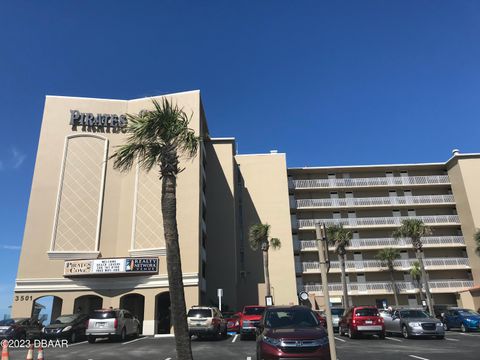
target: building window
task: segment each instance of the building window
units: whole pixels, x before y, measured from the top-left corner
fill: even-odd
[[[389,197],[396,197],[397,195],[397,191],[395,190],[389,190]]]
[[[352,198],[354,197],[353,192],[346,192],[345,194],[345,198]]]
[[[339,192],[330,192],[330,198],[334,199],[338,199],[339,198],[338,193]]]
[[[334,173],[330,173],[327,175],[328,179],[336,179],[336,174]]]
[[[393,172],[391,171],[386,171],[385,174],[386,177],[393,177]]]

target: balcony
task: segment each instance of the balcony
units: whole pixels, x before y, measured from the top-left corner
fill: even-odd
[[[380,249],[387,247],[407,249],[412,247],[411,240],[404,238],[397,239],[391,238],[366,238],[362,239],[352,239],[347,250],[357,250]],[[427,237],[423,237],[422,241],[424,248],[451,247],[465,247],[465,242],[463,236],[431,236]],[[316,240],[304,240],[296,242],[294,249],[298,251],[298,249],[305,252],[312,251],[317,251],[317,245]],[[329,249],[333,251],[335,247],[329,247]]]
[[[355,198],[340,198],[318,199],[299,199],[295,201],[296,209],[314,209],[337,208],[353,208],[370,207],[409,206],[413,205],[417,206],[421,205],[425,206],[438,205],[454,205],[455,201],[453,195],[426,195],[422,196],[407,196],[377,197]]]
[[[363,283],[351,283],[347,284],[348,291],[349,295],[366,295],[389,294],[393,293],[393,289],[390,282],[367,282]],[[469,288],[473,286],[473,280],[438,280],[429,282],[431,293],[450,293],[455,292]],[[410,282],[402,281],[398,281],[396,284],[397,288],[400,293],[411,294],[417,293],[418,289]],[[322,284],[312,284],[310,285],[304,285],[304,289],[306,292],[313,293],[317,295],[323,295]],[[330,283],[329,286],[330,296],[342,296],[342,283]]]
[[[298,219],[298,230],[314,230],[316,222],[317,223],[328,225],[336,225],[341,224],[348,228],[374,228],[395,227],[400,226],[402,221],[406,219],[417,219],[422,220],[425,224],[430,226],[434,225],[438,226],[453,225],[460,226],[460,221],[458,215],[433,215],[429,216],[415,216],[409,217],[407,216],[403,217],[399,216],[385,217],[350,218],[333,219],[331,218],[325,219]]]
[[[437,270],[470,269],[469,261],[468,258],[425,258],[424,262],[426,270]],[[359,260],[355,261],[347,260],[345,265],[346,269],[346,272],[373,272],[386,271],[387,269],[380,260]],[[402,271],[409,271],[416,259],[412,258],[413,259],[400,259],[395,261],[394,264],[395,270]],[[315,261],[311,261],[309,262],[302,262],[303,274],[316,273],[320,273],[319,262]],[[330,261],[330,273],[340,273],[340,261]]]
[[[358,178],[330,179],[317,179],[293,180],[292,184],[294,189],[302,190],[344,188],[378,187],[409,186],[419,186],[446,185],[450,185],[450,181],[448,175],[434,175],[430,176],[412,176],[390,177]]]

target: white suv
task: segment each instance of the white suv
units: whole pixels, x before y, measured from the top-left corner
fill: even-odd
[[[128,310],[120,309],[107,309],[105,310],[97,310],[93,312],[88,323],[88,327],[86,333],[89,342],[94,343],[97,338],[108,337],[111,339],[117,339],[123,341],[129,336],[139,337],[140,323]]]
[[[208,336],[212,336],[218,338],[227,337],[227,323],[218,308],[212,307],[194,306],[189,310],[187,318],[190,336],[195,335],[199,338]]]

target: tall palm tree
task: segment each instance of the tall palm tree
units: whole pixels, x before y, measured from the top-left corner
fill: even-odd
[[[383,266],[387,267],[389,272],[394,295],[395,304],[398,308],[399,304],[398,295],[398,291],[394,275],[395,270],[394,267],[394,263],[396,259],[400,258],[400,252],[398,249],[390,248],[384,248],[377,253],[376,258],[381,261]]]
[[[480,256],[480,228],[479,231],[478,229],[474,235],[474,239],[476,243],[476,246],[475,251],[478,256]]]
[[[349,306],[348,291],[346,279],[345,261],[346,253],[346,248],[350,245],[350,241],[352,238],[352,233],[348,230],[344,228],[341,224],[329,225],[326,230],[327,234],[327,240],[330,246],[334,246],[335,250],[334,250],[338,257],[340,265],[343,296],[343,307],[348,308]]]
[[[404,219],[400,227],[395,230],[392,235],[395,239],[404,238],[410,238],[416,254],[416,257],[419,263],[421,272],[421,277],[425,290],[428,308],[431,315],[434,316],[434,312],[432,299],[428,283],[428,278],[425,270],[424,261],[423,244],[421,238],[432,233],[430,227],[426,225],[420,219],[409,218],[411,219]]]
[[[416,260],[412,265],[411,270],[410,268],[410,273],[412,280],[412,281],[417,289],[418,289],[420,294],[420,298],[422,302],[425,300],[423,292],[422,285],[421,281],[422,275],[420,267],[420,263]]]
[[[277,249],[281,248],[281,241],[277,238],[270,238],[269,240],[270,225],[266,224],[259,223],[251,226],[249,230],[249,241],[251,249],[255,251],[259,248],[261,249],[263,257],[263,262],[265,282],[266,292],[266,296],[271,296],[271,289],[269,273],[269,261],[268,252],[270,248]]]
[[[128,136],[125,144],[120,146],[112,156],[114,160],[114,168],[123,171],[129,171],[137,162],[141,168],[148,172],[155,167],[159,172],[159,177],[162,183],[161,204],[166,250],[167,269],[171,304],[171,312],[174,329],[177,356],[178,360],[192,360],[192,354],[186,314],[186,309],[176,215],[176,187],[178,174],[183,170],[180,166],[180,156],[187,158],[192,158],[196,155],[199,141],[193,130],[189,128],[190,118],[178,105],[174,105],[165,98],[159,102],[153,99],[153,110],[143,111],[139,114],[128,115],[129,123],[127,130]]]

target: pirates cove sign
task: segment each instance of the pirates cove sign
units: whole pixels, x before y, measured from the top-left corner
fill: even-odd
[[[114,132],[124,131],[128,124],[127,116],[124,114],[119,115],[115,114],[107,114],[97,113],[99,114],[87,113],[81,112],[77,110],[70,110],[70,124],[73,130],[76,130],[78,126],[82,127],[82,130],[97,131],[101,132],[105,131],[109,132],[110,128]]]

